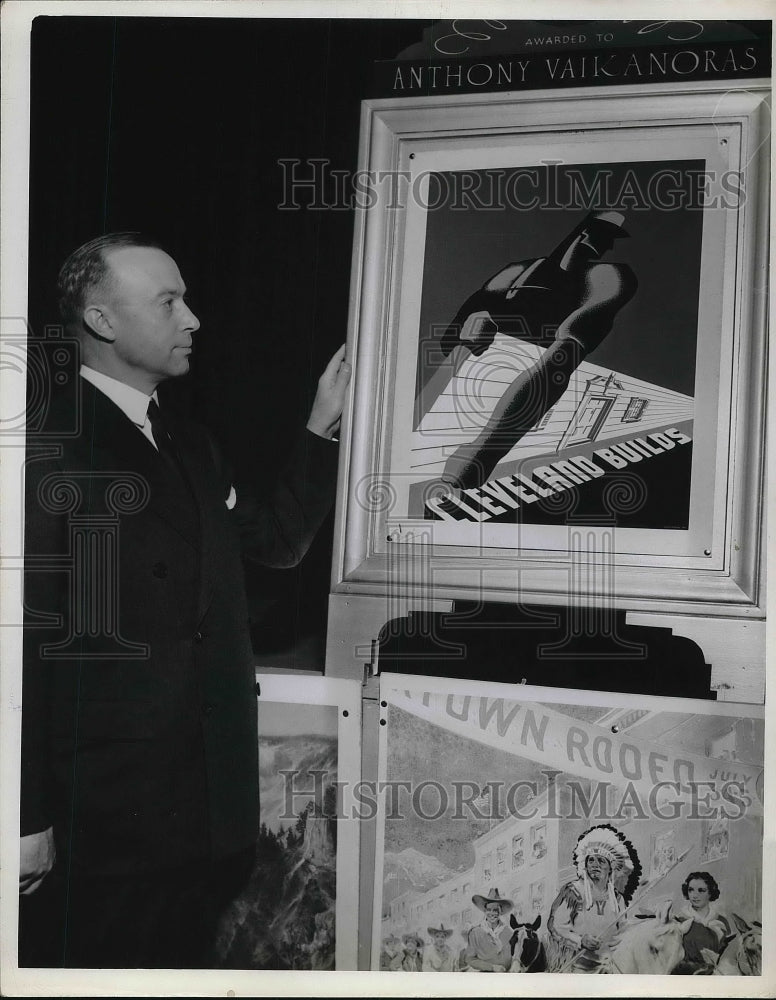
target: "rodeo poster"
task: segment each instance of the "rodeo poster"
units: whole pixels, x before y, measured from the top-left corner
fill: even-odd
[[[763,717],[758,708],[673,699],[644,698],[525,687],[517,697],[513,687],[385,674],[381,679],[383,727],[372,968],[392,971],[759,976],[761,968]]]

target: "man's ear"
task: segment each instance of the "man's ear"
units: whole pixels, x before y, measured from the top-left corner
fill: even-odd
[[[83,319],[84,324],[87,329],[98,337],[103,340],[112,342],[115,338],[115,334],[109,316],[103,307],[96,305],[90,305],[84,310]]]

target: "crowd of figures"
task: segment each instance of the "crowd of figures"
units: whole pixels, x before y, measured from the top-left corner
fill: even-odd
[[[702,975],[761,975],[761,922],[724,911],[717,882],[709,871],[688,872],[681,886],[682,902],[666,899],[651,908],[638,905],[642,870],[635,848],[623,834],[608,824],[599,824],[579,836],[573,857],[575,878],[562,886],[553,902],[543,931],[541,913],[531,922],[518,922],[512,912],[514,903],[493,887],[487,895],[475,894],[471,901],[483,915],[481,922],[460,933],[460,940],[454,944],[452,928],[428,926],[428,941],[415,931],[384,938],[379,963],[382,971],[449,971],[665,974]]]

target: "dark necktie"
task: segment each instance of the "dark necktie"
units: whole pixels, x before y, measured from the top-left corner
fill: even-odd
[[[147,414],[154,440],[167,472],[165,479],[169,487],[173,488],[178,512],[181,519],[181,524],[189,526],[189,531],[195,533],[198,529],[196,497],[185,467],[181,460],[173,437],[163,414],[155,400],[151,398],[148,405]]]
[[[152,434],[158,450],[165,457],[173,460],[179,467],[179,459],[173,441],[159,407],[155,400],[151,398],[148,405],[147,414],[152,430]]]
[[[184,467],[164,416],[155,400],[151,398],[148,405],[147,414],[151,426],[153,437],[159,452],[167,467],[169,472],[191,492],[191,487]]]

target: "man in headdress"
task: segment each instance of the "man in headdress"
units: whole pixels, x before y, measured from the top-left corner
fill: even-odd
[[[489,972],[507,972],[511,966],[512,956],[510,944],[512,929],[502,917],[513,909],[512,900],[501,897],[497,888],[492,888],[486,897],[478,893],[472,896],[473,904],[484,913],[484,917],[481,923],[470,929],[465,957],[466,962],[472,969]]]
[[[554,954],[553,971],[592,972],[598,968],[601,949],[616,923],[618,915],[625,910],[639,882],[641,866],[633,845],[622,834],[609,824],[601,824],[591,828],[579,837],[573,856],[577,877],[562,887],[552,905],[547,925],[551,949]]]

